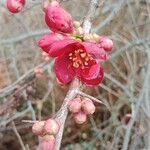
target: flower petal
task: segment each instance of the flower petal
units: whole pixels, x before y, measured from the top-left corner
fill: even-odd
[[[76,43],[76,41],[71,39],[66,39],[53,43],[50,49],[49,54],[51,57],[57,57],[64,53],[65,51],[65,47],[70,45],[71,44]]]
[[[94,56],[94,57],[99,59],[106,60],[108,59],[108,56],[106,52],[103,48],[98,47],[98,45],[94,43],[90,42],[83,42],[83,45],[88,53]]]
[[[61,35],[63,34],[55,33],[49,33],[45,35],[38,41],[38,46],[42,48],[44,51],[48,53],[52,44],[57,41],[66,39],[68,37]]]
[[[86,84],[86,85],[95,86],[93,85],[98,85],[102,80],[104,75],[104,71],[102,67],[98,64],[95,64],[91,66],[91,67],[84,70],[83,71],[80,78],[82,79],[80,80]]]
[[[75,75],[75,73],[67,57],[63,56],[64,57],[60,57],[56,58],[54,66],[54,70],[58,79],[61,83],[66,84],[73,80],[73,79]]]

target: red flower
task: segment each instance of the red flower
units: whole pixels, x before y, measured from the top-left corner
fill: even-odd
[[[25,4],[25,0],[7,0],[7,7],[9,11],[13,13],[17,13],[21,11],[23,8]]]
[[[48,25],[50,29],[54,31],[58,31],[66,33],[69,33],[73,31],[73,23],[71,15],[60,6],[58,2],[54,1],[46,8],[45,13],[45,21],[47,25]]]
[[[55,42],[52,46],[49,52],[49,55],[53,57],[57,57],[55,61],[54,68],[56,75],[59,81],[65,84],[66,84],[73,80],[75,76],[76,77],[79,78],[82,82],[88,85],[97,85],[102,81],[104,74],[103,68],[97,62],[95,58],[98,58],[106,60],[107,59],[107,55],[105,51],[104,50],[99,48],[96,44],[80,42],[73,40],[63,40],[61,41]]]

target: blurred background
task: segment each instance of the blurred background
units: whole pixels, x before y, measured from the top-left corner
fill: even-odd
[[[110,54],[110,59],[102,64],[105,69],[105,77],[102,84],[94,88],[83,87],[84,92],[93,96],[104,102],[110,110],[110,112],[105,106],[95,103],[96,111],[93,115],[89,117],[87,122],[81,125],[76,125],[70,113],[67,119],[61,149],[66,150],[150,150],[150,0],[99,0],[99,4],[92,22],[93,22],[92,31],[100,35],[107,35],[113,40],[114,44],[113,50]],[[21,138],[26,150],[35,150],[38,144],[38,138],[31,131],[32,123],[23,123],[22,120],[44,120],[54,115],[59,109],[70,85],[62,86],[57,83],[53,69],[53,62],[51,59],[47,62],[44,61],[40,48],[35,44],[41,36],[50,31],[44,21],[44,14],[41,8],[40,0],[27,0],[27,4],[22,12],[14,15],[9,12],[5,6],[6,0],[1,0],[0,3],[0,150],[21,150]],[[88,10],[88,6],[89,0],[64,0],[60,3],[72,14],[74,20],[82,21]],[[37,66],[41,66],[44,70],[42,76],[38,78],[34,76],[34,70]]]

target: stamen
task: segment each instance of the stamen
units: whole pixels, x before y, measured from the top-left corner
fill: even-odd
[[[69,53],[69,56],[72,56],[73,54],[74,53]]]
[[[81,53],[80,55],[83,59],[86,55],[86,53]]]
[[[85,61],[84,63],[87,67],[88,64],[89,63]]]
[[[79,64],[76,62],[74,62],[73,65],[76,69],[77,68],[79,67]]]

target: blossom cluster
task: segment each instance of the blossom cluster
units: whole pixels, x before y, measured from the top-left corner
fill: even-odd
[[[55,137],[57,134],[59,130],[59,124],[56,120],[49,118],[51,119],[49,119],[45,121],[39,121],[35,123],[32,127],[32,132],[36,135],[40,136],[41,140],[40,145],[40,150],[52,150],[54,149],[55,141]]]
[[[58,81],[64,84],[70,83],[74,78],[77,78],[85,84],[91,86],[98,85],[102,80],[104,75],[104,71],[102,65],[101,67],[100,61],[107,60],[108,56],[107,52],[111,51],[113,46],[113,42],[108,38],[104,36],[100,36],[96,34],[88,33],[90,34],[84,33],[83,29],[78,21],[73,22],[71,15],[67,11],[63,9],[57,1],[54,1],[50,3],[47,2],[43,3],[45,18],[46,25],[53,31],[45,35],[38,41],[38,45],[43,51],[47,53],[49,57],[55,58],[54,69]]]
[[[68,106],[69,109],[72,114],[73,112],[74,119],[76,123],[81,124],[85,122],[87,118],[87,115],[93,114],[95,111],[95,107],[92,101],[88,98],[83,97],[81,98],[82,97],[78,97],[76,98],[71,101],[70,102]]]

